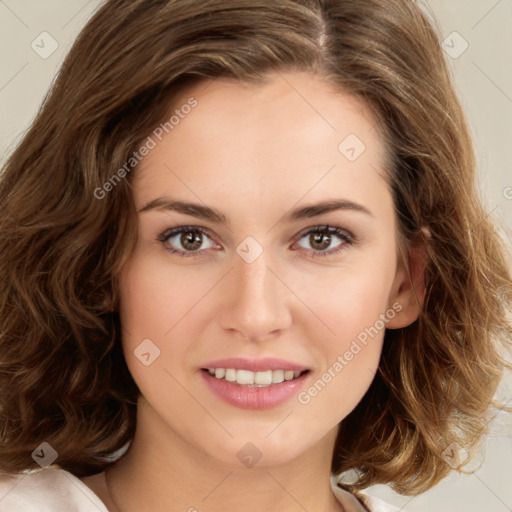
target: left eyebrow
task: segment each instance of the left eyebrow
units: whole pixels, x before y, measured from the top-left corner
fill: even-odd
[[[373,217],[373,215],[369,209],[362,205],[346,199],[331,199],[315,204],[296,208],[285,215],[284,220],[290,222],[313,217],[338,210],[350,210],[358,212],[361,212]]]

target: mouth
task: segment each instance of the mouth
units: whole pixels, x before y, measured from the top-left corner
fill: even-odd
[[[309,369],[301,370],[270,369],[256,372],[244,369],[226,368],[212,368],[204,368],[200,369],[216,379],[223,380],[242,386],[250,388],[263,388],[273,386],[288,381],[296,380],[310,371]]]
[[[282,359],[270,358],[256,359],[234,358],[208,362],[200,368],[204,383],[213,394],[225,402],[233,406],[244,409],[269,409],[285,403],[298,393],[310,379],[311,369]]]

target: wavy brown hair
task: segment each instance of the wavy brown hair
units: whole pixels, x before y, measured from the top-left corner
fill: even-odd
[[[170,109],[177,94],[196,82],[227,78],[261,84],[269,73],[299,70],[315,73],[341,90],[359,96],[374,113],[393,159],[387,175],[395,204],[400,237],[405,247],[421,243],[427,254],[427,294],[419,319],[407,328],[386,332],[379,373],[359,405],[341,424],[332,464],[335,475],[353,468],[360,476],[353,489],[386,482],[402,493],[418,493],[431,487],[451,470],[441,452],[454,441],[469,449],[484,435],[492,399],[504,367],[504,350],[511,338],[510,309],[512,294],[504,247],[478,197],[472,139],[439,42],[438,29],[413,0],[109,0],[100,7],[75,42],[32,125],[7,162],[0,177],[0,471],[15,472],[37,467],[30,454],[44,440],[58,452],[58,465],[80,477],[96,473],[108,466],[108,455],[122,448],[134,435],[138,390],[123,359],[118,313],[118,276],[136,241],[137,223],[129,174],[101,199],[94,193],[124,165]]]

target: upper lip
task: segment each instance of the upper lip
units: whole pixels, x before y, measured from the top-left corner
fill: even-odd
[[[270,370],[279,370],[304,371],[309,369],[302,365],[281,359],[275,358],[248,359],[246,358],[236,357],[238,358],[231,358],[218,360],[209,362],[201,367],[204,369],[215,368],[236,369],[247,370],[255,372]]]

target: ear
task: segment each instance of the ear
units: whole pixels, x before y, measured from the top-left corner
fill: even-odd
[[[426,240],[420,235],[409,247],[407,252],[399,257],[395,278],[389,300],[389,306],[396,303],[400,304],[401,308],[396,316],[387,323],[387,328],[392,329],[396,329],[406,327],[416,321],[423,306],[426,294],[426,267],[428,259],[426,253]],[[426,228],[422,230],[422,234],[429,238],[430,234]],[[408,264],[403,260],[407,258]]]

